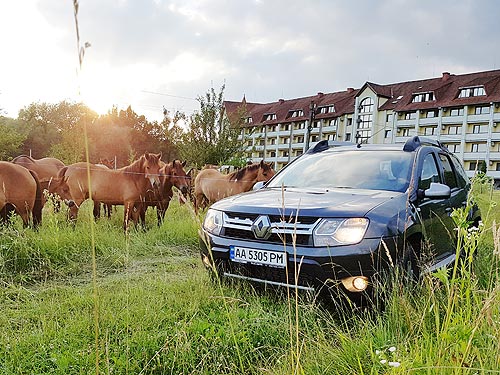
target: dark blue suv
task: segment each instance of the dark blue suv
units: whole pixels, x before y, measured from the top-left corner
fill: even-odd
[[[469,200],[470,182],[459,160],[437,141],[415,136],[404,144],[379,145],[321,141],[278,173],[260,189],[224,199],[214,204],[207,212],[203,225],[200,244],[203,263],[212,271],[222,277],[245,279],[253,282],[318,291],[341,291],[354,300],[364,293],[373,292],[374,281],[378,275],[401,264],[415,275],[450,265],[455,261],[457,240],[455,226],[451,213],[455,208],[468,207],[470,226],[478,226],[481,212]]]

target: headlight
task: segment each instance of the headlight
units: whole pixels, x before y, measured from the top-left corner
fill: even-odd
[[[363,238],[366,232],[368,226],[369,220],[365,218],[351,218],[347,219],[323,219],[314,231],[313,235],[314,237],[314,245],[318,247],[325,246],[331,246],[353,244],[359,243]]]
[[[223,212],[212,209],[208,209],[203,225],[203,228],[208,232],[215,235],[219,235],[221,231],[223,223]]]

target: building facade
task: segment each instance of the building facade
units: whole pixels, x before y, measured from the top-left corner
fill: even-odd
[[[438,78],[384,85],[367,82],[359,89],[349,88],[345,91],[285,100],[281,99],[272,103],[250,103],[244,99],[240,102],[225,101],[225,109],[229,117],[244,105],[245,118],[240,137],[246,148],[245,153],[248,160],[273,162],[277,170],[307,150],[309,140],[311,144],[323,139],[367,143],[403,143],[412,135],[427,136],[440,141],[461,159],[469,175],[473,176],[478,170],[486,170],[487,175],[495,179],[495,184],[500,186],[500,70],[458,75],[445,72]]]

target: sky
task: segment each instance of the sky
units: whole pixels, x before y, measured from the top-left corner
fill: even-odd
[[[77,38],[73,0],[5,0],[0,2],[0,114],[16,118],[19,110],[34,102],[57,103],[63,100],[83,102],[102,115],[114,106],[124,110],[130,105],[135,112],[152,120],[162,121],[164,108],[171,112],[180,111],[190,115],[199,108],[197,99],[213,87],[218,92],[225,84],[224,99],[239,101],[245,96],[247,101],[263,103],[345,90],[349,87],[359,88],[367,81],[383,84],[438,77],[444,72],[455,74],[500,69],[498,2],[494,0],[359,0],[355,1],[317,0],[79,0],[78,18],[79,42]],[[83,64],[79,67],[78,48],[84,48]]]

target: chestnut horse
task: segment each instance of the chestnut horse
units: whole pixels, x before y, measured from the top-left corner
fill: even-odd
[[[163,165],[160,169],[160,182],[159,186],[155,187],[154,191],[149,191],[146,197],[145,206],[141,214],[141,220],[144,225],[145,213],[148,206],[156,206],[157,210],[157,222],[159,227],[162,224],[171,199],[173,195],[173,190],[171,189],[175,186],[184,195],[188,193],[190,181],[184,169],[186,162],[182,162],[178,160],[175,160],[171,162]]]
[[[49,192],[54,192],[60,195],[70,205],[69,216],[70,220],[75,221],[77,217],[80,205],[87,199],[92,199],[96,202],[114,205],[124,205],[124,217],[123,226],[126,231],[130,218],[137,224],[140,212],[147,192],[152,189],[154,184],[159,184],[159,175],[161,154],[146,153],[128,166],[116,170],[112,170],[102,165],[98,165],[82,162],[73,164],[62,169],[57,177],[49,186]],[[90,171],[90,187],[88,181],[87,167]]]
[[[215,202],[226,197],[248,191],[252,188],[255,183],[261,181],[267,181],[276,173],[270,165],[262,161],[259,163],[255,163],[247,166],[239,170],[226,175],[221,174],[218,170],[209,168],[201,170],[196,177],[194,190],[195,200],[195,211],[202,207]]]
[[[28,227],[31,217],[34,228],[41,224],[43,203],[42,198],[42,190],[36,172],[8,162],[0,161],[0,221],[7,220],[11,212],[15,212],[21,216],[24,227]]]

